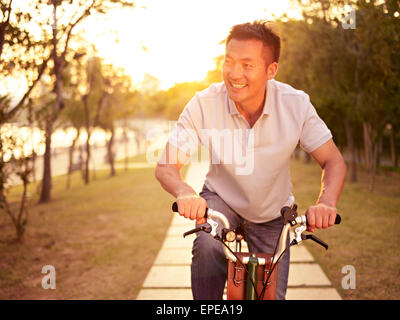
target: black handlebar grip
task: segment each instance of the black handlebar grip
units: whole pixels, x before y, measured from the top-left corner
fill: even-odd
[[[176,202],[175,201],[172,205],[172,211],[174,212],[178,212],[178,206]],[[208,208],[206,208],[204,218],[208,218]]]

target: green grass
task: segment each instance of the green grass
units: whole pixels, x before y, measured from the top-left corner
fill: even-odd
[[[147,162],[146,155],[146,153],[141,153],[143,154],[140,154],[130,157],[126,160],[124,159],[116,161],[116,163],[123,164],[127,161],[130,163],[136,163],[143,162]],[[158,152],[161,152],[159,149]]]
[[[169,211],[172,197],[162,190],[154,177],[154,168],[121,170],[112,178],[108,178],[108,171],[96,172],[96,180],[86,187],[77,173],[73,174],[71,190],[65,190],[65,177],[54,178],[53,201],[48,204],[38,205],[34,183],[30,187],[32,204],[24,245],[9,240],[16,237],[8,216],[0,212],[0,299],[131,299],[136,297],[145,277],[159,250],[172,216]],[[400,288],[398,284],[400,256],[399,251],[400,177],[397,173],[384,170],[376,177],[376,191],[370,194],[368,175],[359,169],[359,183],[346,182],[338,207],[343,219],[342,224],[325,230],[317,230],[315,234],[329,244],[328,252],[311,242],[305,242],[310,251],[344,299],[400,299]],[[316,163],[307,164],[293,159],[291,169],[294,192],[300,213],[304,213],[307,207],[315,202],[319,192],[321,171]],[[46,264],[55,265],[57,274],[57,290],[45,290],[41,288],[41,269]],[[341,286],[344,265],[353,265],[356,270],[356,290],[344,290]],[[11,191],[11,198],[16,199],[20,186]],[[139,155],[130,161],[143,162]]]
[[[78,173],[73,174],[72,189],[65,190],[65,177],[56,177],[53,181],[53,200],[47,204],[37,204],[37,196],[34,185],[29,186],[33,204],[30,209],[29,220],[24,243],[20,244],[10,241],[16,235],[9,218],[2,212],[0,216],[0,299],[132,299],[136,297],[144,279],[159,250],[172,217],[169,209],[173,198],[163,191],[154,177],[154,168],[147,169],[131,169],[127,172],[118,171],[116,177],[108,178],[108,171],[97,171],[95,180],[85,187]],[[45,290],[41,288],[42,267],[49,264],[56,268],[56,290]],[[10,193],[11,199],[18,195],[19,186]]]
[[[341,224],[325,230],[318,230],[315,234],[329,244],[328,252],[321,247],[309,242],[305,242],[310,251],[344,299],[400,299],[400,286],[398,280],[400,276],[400,252],[399,248],[400,240],[399,228],[400,218],[400,175],[394,172],[382,171],[376,176],[376,187],[373,193],[369,192],[369,180],[366,172],[358,170],[359,181],[355,183],[346,182],[338,207],[342,220]],[[309,205],[313,204],[317,198],[320,186],[321,170],[315,162],[307,165],[301,161],[293,160],[291,170],[294,192],[301,213],[303,213]],[[355,267],[356,273],[356,289],[344,290],[341,285],[342,280],[345,275],[341,273],[344,265],[351,265]]]

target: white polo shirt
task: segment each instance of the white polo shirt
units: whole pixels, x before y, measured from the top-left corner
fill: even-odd
[[[332,138],[331,132],[318,115],[307,94],[288,85],[273,79],[267,82],[267,94],[263,112],[251,129],[247,121],[238,111],[234,103],[229,97],[224,83],[217,83],[202,91],[197,93],[185,107],[168,141],[172,145],[187,153],[197,152],[199,143],[207,147],[210,153],[210,166],[205,182],[208,189],[216,193],[234,210],[245,219],[255,223],[267,222],[280,216],[280,209],[286,205],[292,205],[294,201],[290,176],[290,158],[298,143],[307,152],[311,152]]]

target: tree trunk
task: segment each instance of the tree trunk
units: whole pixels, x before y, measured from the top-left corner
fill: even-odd
[[[74,138],[71,145],[69,149],[69,160],[67,178],[67,183],[66,188],[68,189],[70,188],[70,184],[71,176],[73,169],[73,157],[75,149],[76,142],[78,141],[80,133],[80,129],[78,127],[76,137]]]
[[[357,180],[357,173],[356,156],[356,152],[354,144],[354,140],[352,128],[347,118],[345,118],[344,121],[346,133],[348,148],[349,148],[350,158],[349,160],[350,164],[350,181],[352,182],[356,182]]]
[[[109,131],[111,131],[111,135],[110,138],[107,143],[107,148],[108,160],[110,167],[110,176],[115,176],[116,173],[114,163],[115,163],[114,158],[113,148],[115,132],[114,128],[113,128]]]
[[[53,128],[52,118],[48,117],[46,121],[45,136],[45,153],[43,159],[44,159],[43,172],[42,186],[40,198],[39,203],[49,202],[51,199],[52,178],[51,175],[51,139]]]
[[[390,135],[390,140],[391,156],[392,167],[397,167],[398,163],[398,156],[395,141],[395,131],[393,125],[391,126]]]
[[[129,138],[126,129],[125,127],[123,130],[124,152],[125,154],[124,164],[124,168],[126,173],[128,171],[129,161],[128,156],[129,158],[129,148],[128,150]]]
[[[87,94],[83,96],[84,111],[85,117],[85,123],[87,136],[86,143],[86,155],[84,169],[84,174],[83,176],[85,184],[89,184],[89,171],[90,151],[90,146],[89,142],[91,134],[90,127],[90,113],[89,109],[88,102],[89,95]]]
[[[57,46],[58,42],[57,37],[57,20],[56,11],[57,3],[53,2],[54,11],[53,13],[54,17],[53,34],[52,42],[53,44],[52,53],[52,57],[54,64],[55,86],[56,100],[53,108],[48,116],[46,120],[45,145],[44,165],[43,172],[42,187],[41,194],[39,202],[42,203],[47,202],[51,200],[51,190],[52,186],[51,167],[51,138],[53,131],[53,124],[59,112],[63,109],[64,103],[62,95],[62,74],[63,62],[62,58],[58,56],[57,51]]]
[[[89,184],[90,176],[89,178],[90,172],[89,168],[91,152],[90,145],[89,141],[91,136],[91,132],[88,132],[87,136],[86,145],[86,154],[85,165],[84,176],[84,180],[85,184]],[[88,130],[90,130],[89,128]]]
[[[375,182],[376,173],[377,163],[378,148],[379,149],[378,143],[374,143],[374,144],[372,147],[372,153],[370,177],[370,192],[374,192]]]
[[[370,135],[371,127],[370,129],[370,124],[366,122],[363,122],[363,130],[364,146],[365,166],[367,171],[370,172],[371,168],[372,159],[371,158],[372,153],[371,151],[372,145]]]

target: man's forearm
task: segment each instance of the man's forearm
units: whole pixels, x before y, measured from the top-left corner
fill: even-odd
[[[321,183],[321,190],[318,198],[317,203],[321,203],[332,207],[336,207],[340,196],[342,192],[346,174],[346,166],[344,162],[342,156],[338,159],[334,159],[327,162],[324,167],[322,172]]]
[[[155,173],[157,179],[165,190],[176,198],[188,195],[195,195],[197,194],[194,189],[189,186],[188,184],[184,182],[179,172],[175,166],[171,165],[162,165],[158,164]]]

